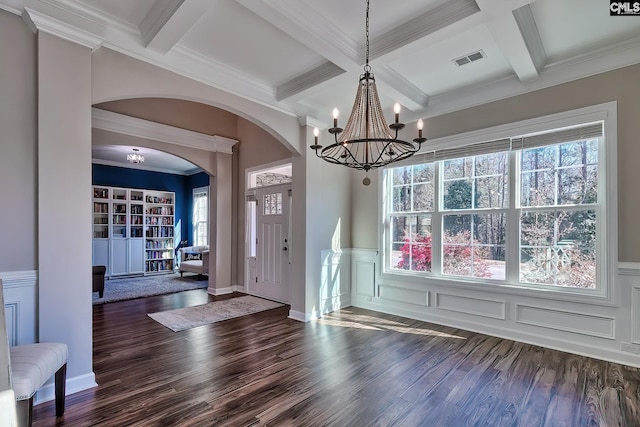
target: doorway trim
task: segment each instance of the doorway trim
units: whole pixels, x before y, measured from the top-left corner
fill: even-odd
[[[245,197],[243,202],[245,203],[245,230],[244,249],[243,253],[244,259],[244,291],[249,292],[251,281],[256,279],[257,269],[256,259],[257,251],[256,245],[257,231],[256,227],[257,215],[257,209],[259,209],[259,204],[257,200],[257,193],[258,189],[267,189],[270,187],[288,185],[289,189],[284,195],[289,198],[288,224],[286,224],[288,240],[290,243],[292,239],[292,228],[291,228],[293,212],[292,205],[292,179],[284,182],[276,182],[270,185],[257,186],[255,176],[260,173],[266,173],[270,172],[286,174],[292,178],[292,162],[290,158],[281,160],[248,168],[245,169]],[[290,267],[291,263],[289,250],[288,257],[288,272],[289,282],[287,285],[290,300]]]

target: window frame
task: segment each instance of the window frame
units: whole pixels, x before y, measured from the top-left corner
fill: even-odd
[[[210,205],[209,201],[210,193],[209,186],[203,186],[203,187],[192,188],[192,216],[191,220],[192,230],[192,237],[191,235],[193,245],[202,245],[198,242],[197,233],[198,227],[195,220],[196,206],[196,194],[206,193],[206,221],[199,221],[198,223],[202,222],[206,223],[206,243],[203,245],[209,245],[210,243],[209,205]]]
[[[380,276],[382,280],[391,282],[399,280],[417,285],[429,284],[482,291],[492,291],[532,297],[607,305],[617,305],[616,291],[618,255],[617,197],[617,103],[615,101],[493,127],[430,140],[423,147],[421,151],[408,160],[396,163],[379,171],[379,222],[381,226],[379,241]],[[596,121],[603,121],[603,134],[599,143],[598,184],[597,189],[603,200],[599,202],[596,250],[598,266],[596,289],[571,288],[556,286],[519,283],[515,263],[519,262],[519,252],[514,250],[507,251],[505,281],[490,280],[458,276],[448,276],[432,272],[401,271],[390,268],[390,229],[388,221],[392,201],[388,199],[389,194],[387,171],[393,168],[434,161],[434,152],[502,138],[513,138]],[[514,194],[509,200],[506,236],[507,242],[513,242],[519,234],[519,213],[522,208],[515,204],[521,189],[516,185],[518,169],[516,158],[520,153],[519,149],[509,152],[509,191]],[[441,227],[444,210],[436,209],[432,216],[433,248],[441,248]],[[439,170],[440,162],[436,161],[434,171],[437,182],[434,191],[436,201],[442,202],[442,183]],[[432,264],[439,266],[441,254],[441,249],[433,251]]]

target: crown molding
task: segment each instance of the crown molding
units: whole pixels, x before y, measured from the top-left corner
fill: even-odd
[[[233,154],[233,146],[239,141],[232,139],[223,137],[215,135],[214,134],[213,139],[215,147],[215,151],[228,154]]]
[[[171,70],[177,73],[221,89],[233,94],[259,103],[261,102],[270,107],[278,109],[274,104],[275,96],[275,90],[269,85],[241,71],[204,57],[198,52],[177,44],[163,60],[165,69],[169,65]],[[191,72],[185,73],[185,68]],[[246,96],[250,93],[251,97]],[[157,64],[162,67],[162,64]]]
[[[102,38],[98,37],[92,33],[72,26],[64,22],[52,17],[39,12],[33,9],[25,7],[22,16],[24,21],[33,33],[40,31],[54,35],[63,39],[89,48],[93,50],[97,49],[103,42]]]
[[[375,74],[390,88],[396,91],[401,97],[398,101],[407,108],[415,112],[423,111],[429,103],[429,96],[399,73],[390,66],[384,65],[385,66],[378,67]]]
[[[20,1],[14,2],[16,4],[10,4],[5,0],[4,2],[0,3],[0,9],[11,13],[20,16],[22,15],[22,6]]]
[[[74,19],[70,21],[65,21],[65,24],[71,26],[77,26],[81,25],[85,28],[91,28],[91,34],[104,34],[106,29],[113,28],[126,34],[132,37],[136,40],[140,40],[140,34],[136,26],[115,16],[93,7],[87,3],[81,2],[74,0],[38,0],[39,5],[45,6],[40,10],[44,13],[45,8],[52,9],[46,14],[60,17],[65,15]]]
[[[98,129],[182,146],[199,149],[211,152],[219,152],[231,154],[233,145],[239,141],[232,139],[204,134],[149,121],[96,108],[92,108],[92,127]]]
[[[312,128],[317,128],[321,130],[325,129],[327,127],[326,123],[323,122],[313,117],[309,116],[303,116],[298,118],[299,125],[303,127],[308,126]]]

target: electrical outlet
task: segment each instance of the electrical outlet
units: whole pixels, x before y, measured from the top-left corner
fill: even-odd
[[[640,354],[640,345],[631,343],[622,342],[620,346],[621,351],[623,351],[632,353],[636,354]]]
[[[365,300],[368,302],[372,302],[372,297],[370,296],[365,296]]]

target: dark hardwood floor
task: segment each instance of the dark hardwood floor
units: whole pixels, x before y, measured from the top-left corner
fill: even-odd
[[[640,426],[640,370],[620,365],[432,324],[359,309],[346,309],[306,324],[288,319],[288,306],[176,333],[151,320],[146,313],[205,303],[222,297],[210,297],[203,289],[175,294],[94,306],[94,370],[99,387],[67,396],[65,416],[55,419],[53,401],[34,407],[34,426],[456,426],[567,426]]]

